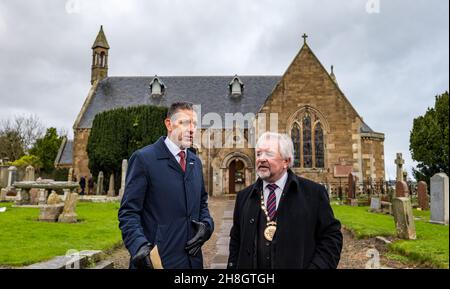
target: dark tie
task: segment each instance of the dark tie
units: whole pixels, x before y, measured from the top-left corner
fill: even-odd
[[[270,218],[272,220],[276,213],[276,197],[275,190],[279,187],[275,184],[269,184],[266,186],[270,191],[267,201],[267,206],[268,214]]]
[[[178,154],[179,158],[180,156],[180,160],[179,162],[181,167],[184,173],[186,169],[186,158],[185,160],[186,155],[184,151],[180,151]]]

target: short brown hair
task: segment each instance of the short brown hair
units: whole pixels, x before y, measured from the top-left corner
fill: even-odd
[[[173,103],[172,103],[167,112],[167,118],[170,118],[180,110],[189,110],[194,111],[193,104],[189,102],[175,102]]]

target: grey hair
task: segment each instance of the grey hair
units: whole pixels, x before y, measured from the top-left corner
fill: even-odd
[[[259,148],[261,144],[264,140],[276,139],[278,142],[279,147],[279,151],[281,155],[284,160],[290,160],[288,166],[292,167],[294,163],[294,148],[292,140],[287,134],[283,134],[271,132],[264,132],[259,138],[256,144],[255,148]]]

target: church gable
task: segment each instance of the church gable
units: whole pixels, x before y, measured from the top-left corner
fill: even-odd
[[[319,61],[310,48],[305,41],[305,43],[286,71],[275,89],[273,94],[267,99],[264,105],[261,109],[261,112],[276,111],[282,111],[284,116],[280,119],[279,129],[284,130],[288,125],[288,118],[298,110],[305,106],[309,106],[313,107],[322,113],[327,117],[334,112],[339,111],[342,116],[339,122],[352,122],[357,118],[361,120],[359,115],[337,85],[337,84]],[[364,127],[369,128],[366,124]]]

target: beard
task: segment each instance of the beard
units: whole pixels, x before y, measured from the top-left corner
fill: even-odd
[[[271,175],[270,169],[267,168],[263,170],[260,170],[258,167],[257,172],[258,177],[259,177],[263,180],[269,179],[270,178],[272,174]]]

